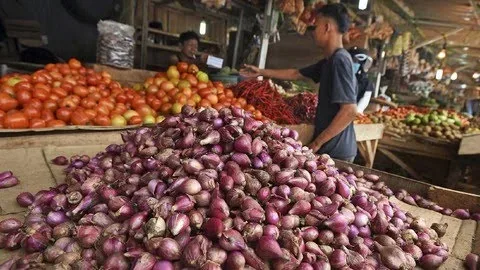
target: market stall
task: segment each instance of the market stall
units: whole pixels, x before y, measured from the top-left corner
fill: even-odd
[[[479,206],[480,122],[476,100],[480,97],[478,63],[478,37],[478,8],[472,1],[460,0],[439,5],[433,0],[342,1],[353,25],[343,37],[345,47],[358,46],[367,49],[361,59],[368,59],[369,68],[358,70],[374,85],[369,107],[351,113],[359,152],[365,166],[335,160],[325,154],[315,154],[307,147],[312,140],[318,106],[318,86],[312,82],[259,78],[249,80],[238,75],[243,63],[270,68],[299,68],[313,63],[313,56],[322,54],[311,44],[317,9],[331,1],[276,0],[178,1],[145,0],[141,1],[113,1],[114,11],[91,15],[86,1],[47,5],[48,14],[61,14],[58,9],[87,25],[84,42],[69,41],[79,54],[60,52],[61,58],[33,46],[61,41],[50,29],[53,22],[8,19],[6,25],[7,38],[21,56],[1,66],[0,92],[0,269],[301,269],[477,269],[480,264]],[[184,48],[182,33],[192,29],[199,32],[190,36],[192,56],[181,61]],[[14,2],[0,5],[3,11],[17,10]],[[18,63],[32,56],[40,65]],[[446,14],[445,18],[432,18],[432,14]],[[206,59],[198,65],[186,62]],[[96,44],[94,49],[83,43]]]

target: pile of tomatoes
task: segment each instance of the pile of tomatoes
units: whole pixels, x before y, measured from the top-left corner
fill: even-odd
[[[68,63],[54,64],[48,64],[42,69],[37,71],[30,75],[18,74],[10,74],[0,78],[0,128],[14,129],[27,128],[59,127],[69,125],[124,126],[128,124],[135,125],[145,123],[155,123],[157,114],[151,107],[147,105],[145,97],[140,93],[131,88],[123,87],[117,82],[112,80],[111,75],[106,72],[96,72],[92,69],[86,68],[77,59],[70,59]]]
[[[226,89],[221,82],[213,82],[209,80],[207,74],[198,70],[198,67],[192,64],[190,65],[184,62],[180,62],[175,66],[170,66],[167,71],[158,73],[153,77],[147,79],[143,86],[145,92],[146,102],[152,109],[163,115],[180,113],[183,105],[189,105],[195,108],[206,107],[212,107],[218,110],[224,107],[233,106],[239,107],[251,112],[254,117],[259,120],[264,119],[260,111],[256,110],[254,106],[248,104],[244,98],[236,98],[231,89]]]
[[[225,89],[222,83],[209,81],[207,74],[199,70],[196,66],[181,62],[175,66],[171,66],[166,72],[158,73],[155,77],[147,79],[142,87],[136,88],[123,87],[106,72],[97,72],[92,69],[85,67],[77,59],[70,59],[68,63],[54,64],[47,64],[44,68],[29,75],[21,74],[10,74],[0,78],[0,128],[11,129],[55,127],[70,125],[123,126],[130,125],[153,124],[160,122],[164,119],[164,115],[180,113],[183,106],[188,105],[196,108],[205,107],[212,107],[220,109],[226,106],[235,106],[243,108],[249,111],[259,120],[263,119],[262,114],[242,98],[235,98],[233,92],[229,89]]]

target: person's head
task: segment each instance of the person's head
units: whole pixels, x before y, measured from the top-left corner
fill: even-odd
[[[197,53],[198,49],[199,41],[199,36],[193,31],[188,31],[180,34],[179,40],[181,48],[182,53],[189,57],[194,57],[195,53]]]
[[[354,69],[355,73],[367,73],[371,66],[372,66],[373,60],[369,55],[367,50],[363,48],[355,47],[353,47],[348,50],[351,56],[353,61]]]
[[[315,11],[317,16],[316,21],[316,26],[314,34],[317,46],[321,47],[325,47],[329,40],[333,38],[337,39],[340,38],[347,32],[350,25],[350,21],[347,10],[342,4],[329,4],[323,6]]]

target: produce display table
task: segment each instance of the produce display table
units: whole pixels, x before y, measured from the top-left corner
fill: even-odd
[[[467,156],[480,155],[480,135],[467,135],[459,142],[449,142],[421,136],[417,135],[413,135],[401,137],[397,136],[386,136],[379,141],[378,150],[393,162],[409,173],[413,178],[423,181],[424,177],[411,165],[412,160],[407,160],[407,158],[401,158],[398,154],[408,154],[416,157],[447,161],[449,165],[448,171],[444,180],[440,184],[450,187],[455,187],[462,174],[461,167],[470,160]]]
[[[373,167],[374,160],[379,140],[383,138],[384,126],[383,124],[355,124],[354,126],[358,148],[360,153],[366,162],[366,167],[371,168]],[[313,139],[314,125],[302,124],[300,125],[291,125],[286,127],[296,130],[299,134],[299,139],[304,145],[308,145]]]

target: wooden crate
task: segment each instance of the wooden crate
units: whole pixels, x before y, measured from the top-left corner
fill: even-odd
[[[19,177],[21,185],[6,189],[0,189],[0,220],[9,217],[23,218],[25,209],[18,206],[15,200],[17,194],[23,191],[35,192],[63,182],[64,176],[62,167],[50,164],[50,160],[59,155],[70,156],[74,154],[83,154],[94,155],[112,143],[121,143],[120,131],[97,132],[90,131],[86,132],[51,134],[40,136],[31,135],[27,136],[17,136],[0,140],[0,171],[11,170]],[[446,235],[442,238],[450,246],[451,256],[440,269],[462,269],[462,261],[469,252],[480,252],[480,241],[480,237],[475,237],[480,231],[477,227],[477,223],[473,221],[462,221],[458,219],[441,215],[432,211],[411,206],[392,199],[402,209],[410,212],[416,216],[426,217],[428,223],[439,222],[448,222],[449,226]],[[480,202],[479,196],[454,191],[433,186],[424,183],[355,165],[337,161],[337,167],[351,166],[355,169],[361,169],[368,173],[378,174],[392,189],[405,188],[410,192],[419,194],[426,197],[438,200],[442,205],[453,208],[458,207],[458,202],[462,203],[462,207],[470,207],[475,208]],[[8,252],[0,249],[0,263],[19,252]]]

